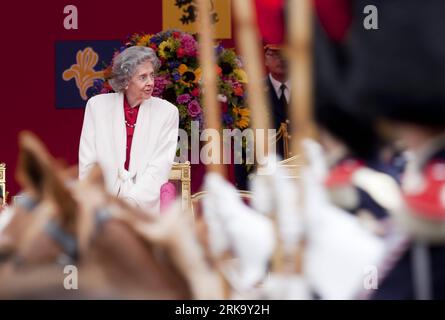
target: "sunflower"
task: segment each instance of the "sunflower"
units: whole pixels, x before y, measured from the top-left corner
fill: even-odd
[[[243,129],[248,127],[250,122],[250,110],[246,108],[242,108],[234,106],[236,107],[233,108],[233,112],[237,119],[235,122],[235,124],[238,128]]]
[[[202,72],[201,68],[196,68],[198,69],[195,69],[194,73],[196,78],[195,79],[195,83],[199,82],[201,80],[201,76]]]
[[[238,120],[235,123],[235,125],[241,129],[247,128],[249,125],[249,119],[246,119],[242,118]]]
[[[169,39],[160,43],[158,52],[160,57],[163,58],[167,59],[172,53],[175,49],[175,43],[173,39]]]
[[[235,69],[234,71],[234,75],[236,76],[240,83],[247,83],[248,81],[247,75],[245,71],[241,69]]]
[[[238,111],[239,114],[243,117],[249,118],[250,116],[250,110],[246,108],[239,108]]]

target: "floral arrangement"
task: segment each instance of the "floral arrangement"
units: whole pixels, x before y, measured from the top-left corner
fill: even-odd
[[[191,128],[191,121],[199,121],[201,131],[203,127],[203,113],[201,101],[201,92],[200,88],[201,72],[198,61],[198,44],[195,36],[179,30],[168,30],[153,35],[147,34],[134,34],[128,40],[114,55],[128,47],[137,45],[150,47],[155,51],[161,62],[161,66],[155,80],[153,95],[168,100],[178,108],[180,117],[180,127],[190,134]],[[242,68],[242,64],[233,49],[225,49],[221,44],[217,44],[215,48],[217,63],[216,67],[218,76],[217,80],[219,91],[218,99],[221,106],[223,128],[234,129],[243,129],[249,126],[250,113],[246,105],[245,85],[248,79]],[[108,82],[111,75],[111,65],[105,69],[105,80],[95,80],[94,89],[95,94],[113,92]]]

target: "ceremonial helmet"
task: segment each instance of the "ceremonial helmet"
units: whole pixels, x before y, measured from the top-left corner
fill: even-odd
[[[379,13],[378,30],[366,30],[360,22],[356,20],[356,25],[351,29],[350,56],[354,66],[351,70],[351,81],[354,85],[359,97],[361,105],[373,109],[378,117],[384,118],[394,121],[411,123],[423,126],[445,128],[445,43],[441,34],[445,29],[445,21],[442,16],[445,11],[445,1],[432,1],[425,5],[421,5],[416,1],[397,0],[389,1],[374,1]],[[361,5],[365,6],[366,1],[358,0]],[[364,16],[359,10],[356,15]]]

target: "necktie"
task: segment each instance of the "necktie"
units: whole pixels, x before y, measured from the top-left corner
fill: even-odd
[[[287,106],[287,102],[285,94],[285,91],[287,88],[285,84],[281,84],[280,88],[281,94],[279,98],[280,103],[284,111]]]

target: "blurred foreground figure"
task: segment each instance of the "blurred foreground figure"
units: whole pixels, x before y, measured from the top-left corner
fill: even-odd
[[[315,66],[314,119],[316,123],[320,142],[323,148],[326,166],[324,184],[330,199],[335,205],[358,217],[365,226],[378,235],[383,236],[388,232],[388,211],[381,202],[382,196],[388,197],[386,185],[397,189],[396,185],[401,171],[382,155],[388,143],[379,135],[370,109],[365,107],[358,98],[355,87],[354,74],[362,76],[361,70],[357,70],[351,51],[355,38],[349,37],[332,34],[333,25],[327,22],[324,13],[324,4],[317,3],[318,15],[315,20],[314,48]],[[358,27],[358,18],[350,29],[346,29],[348,35]],[[351,5],[344,15],[350,14]]]
[[[342,105],[340,101],[336,101],[334,96],[328,99],[319,98],[315,108],[315,115],[321,143],[324,149],[327,170],[324,182],[330,199],[334,204],[356,216],[375,233],[382,236],[386,233],[385,224],[388,217],[388,212],[379,202],[374,195],[383,191],[380,187],[387,180],[395,184],[397,177],[397,171],[391,166],[383,161],[380,156],[383,144],[374,128],[374,123],[367,113],[359,109],[357,105],[352,106]]]
[[[213,299],[222,297],[219,278],[213,271],[197,238],[190,215],[185,214],[176,202],[163,217],[150,217],[146,212],[132,206],[107,192],[103,174],[99,166],[94,166],[84,180],[76,180],[72,174],[76,171],[59,166],[36,136],[28,132],[21,132],[19,141],[20,153],[17,177],[24,192],[13,205],[0,214],[0,299],[27,298],[34,299],[105,298],[166,299]],[[79,292],[65,290],[65,266],[79,268]]]
[[[374,1],[380,12],[379,23],[381,28],[378,32],[366,31],[359,24],[354,28],[352,35],[351,56],[355,63],[350,80],[359,96],[363,107],[374,111],[379,121],[378,125],[391,133],[394,139],[400,140],[407,150],[408,160],[405,172],[402,177],[402,186],[400,196],[388,199],[387,206],[399,228],[406,236],[406,241],[396,246],[393,255],[382,268],[387,270],[380,275],[381,282],[373,297],[377,299],[445,299],[445,291],[445,198],[445,65],[444,61],[445,45],[439,31],[445,29],[445,23],[443,16],[445,5],[444,1],[432,1],[421,7],[417,1],[398,1]],[[358,1],[356,15],[359,16],[359,5],[365,5],[365,1]]]
[[[310,166],[302,171],[302,189],[293,181],[288,179],[284,168],[280,167],[274,155],[269,156],[269,165],[277,168],[268,174],[255,176],[253,182],[252,208],[245,205],[239,198],[234,187],[229,185],[220,177],[213,174],[207,175],[205,184],[208,194],[204,201],[204,216],[209,227],[211,254],[227,262],[222,267],[233,289],[231,297],[246,299],[310,299],[316,297],[323,299],[354,299],[363,292],[363,272],[367,266],[381,264],[385,255],[385,242],[359,223],[358,218],[338,208],[330,202],[323,184],[319,168],[323,167],[320,146],[309,139],[304,145]],[[297,262],[295,254],[298,244],[304,238],[306,242],[302,274],[296,271]],[[282,250],[282,269],[274,269],[275,256],[278,250]],[[297,201],[300,193],[304,199],[304,207],[299,206]],[[224,252],[228,253],[229,257],[224,258]],[[274,224],[276,233],[271,232]]]

